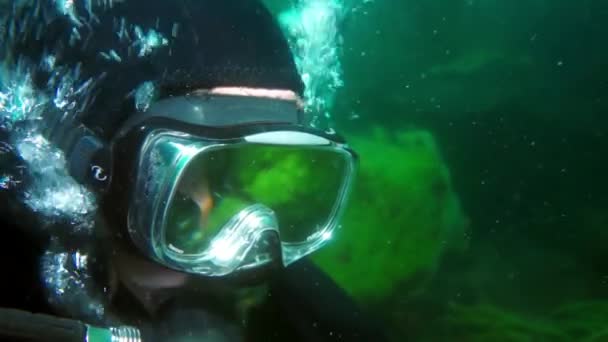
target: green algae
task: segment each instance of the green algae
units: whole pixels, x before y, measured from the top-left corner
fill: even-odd
[[[341,286],[350,294],[362,302],[386,298],[394,294],[399,284],[421,273],[431,275],[435,272],[442,253],[449,248],[466,248],[466,232],[468,221],[460,207],[458,199],[452,188],[449,170],[442,159],[436,141],[429,132],[421,130],[404,131],[393,134],[378,128],[373,131],[373,138],[349,137],[350,144],[361,155],[360,170],[349,206],[342,221],[342,226],[331,245],[314,256],[314,260]]]

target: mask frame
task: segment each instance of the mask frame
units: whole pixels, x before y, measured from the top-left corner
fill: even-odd
[[[272,255],[280,255],[282,263],[286,266],[319,249],[328,242],[337,226],[353,182],[356,165],[356,156],[345,145],[318,135],[292,128],[288,130],[282,128],[275,130],[249,133],[237,138],[225,139],[211,139],[175,131],[162,129],[156,130],[147,136],[142,146],[137,163],[135,186],[129,206],[128,217],[128,231],[132,240],[142,253],[164,266],[184,272],[208,276],[224,276],[244,269],[261,267],[276,260],[272,260]],[[181,254],[165,240],[166,233],[167,209],[171,202],[184,171],[199,154],[215,149],[231,147],[237,148],[246,144],[293,146],[327,150],[344,159],[345,166],[343,179],[329,216],[322,227],[310,235],[305,241],[293,242],[285,242],[280,240],[280,229],[270,208],[257,206],[249,207],[224,226],[205,251],[197,254]],[[160,147],[165,153],[165,163],[158,165],[158,157],[153,157]],[[262,236],[268,234],[275,234],[279,239]],[[272,249],[280,248],[279,253]],[[254,248],[256,253],[250,253]]]
[[[140,153],[150,137],[158,131],[172,131],[200,142],[205,141],[218,145],[227,144],[275,144],[312,146],[342,151],[349,159],[348,187],[345,191],[344,198],[348,197],[356,169],[358,157],[348,146],[343,138],[334,132],[326,132],[311,127],[304,113],[295,102],[275,99],[244,96],[205,94],[187,94],[163,99],[151,105],[147,111],[134,113],[122,123],[110,141],[101,140],[93,130],[81,124],[67,131],[71,134],[63,135],[60,143],[65,147],[69,170],[75,179],[91,188],[98,193],[104,212],[116,227],[112,229],[119,238],[125,240],[147,257],[167,267],[189,273],[212,276],[222,276],[263,268],[264,264],[270,265],[270,260],[245,261],[244,257],[238,265],[231,265],[211,271],[198,268],[182,261],[171,260],[159,247],[158,238],[152,238],[156,233],[136,228],[131,211],[134,195],[130,185],[138,178]],[[311,243],[299,249],[292,249],[285,253],[280,249],[278,255],[285,266],[323,246],[317,234]],[[323,236],[327,240],[338,224],[337,219],[342,214],[343,206],[335,213],[336,221],[330,223]],[[275,231],[272,239],[269,228],[265,239],[281,244]]]

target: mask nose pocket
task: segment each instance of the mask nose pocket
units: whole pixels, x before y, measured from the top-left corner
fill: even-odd
[[[244,270],[251,267],[255,267],[261,265],[271,264],[282,265],[282,252],[281,241],[278,232],[274,230],[266,230],[261,232],[249,251],[245,256],[239,269],[243,269]]]
[[[281,248],[276,215],[271,209],[261,204],[255,204],[247,207],[236,214],[227,222],[216,237],[211,241],[209,253],[215,264],[230,272],[240,268],[245,268],[257,266],[276,260],[276,254],[281,255]]]

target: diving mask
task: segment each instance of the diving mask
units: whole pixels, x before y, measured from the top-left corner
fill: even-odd
[[[317,250],[328,242],[337,226],[351,186],[356,166],[356,156],[338,135],[314,129],[304,123],[302,113],[296,104],[287,101],[238,96],[192,96],[171,97],[157,102],[145,112],[138,113],[124,123],[108,148],[94,141],[90,134],[79,139],[71,156],[74,173],[106,195],[106,206],[117,217],[126,217],[127,236],[140,251],[151,259],[167,267],[184,272],[209,276],[224,276],[240,270],[252,269],[278,261],[288,265]],[[88,153],[91,167],[81,161]]]

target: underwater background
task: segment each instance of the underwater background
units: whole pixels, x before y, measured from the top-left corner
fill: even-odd
[[[323,114],[314,123],[341,132],[360,156],[359,177],[344,221],[332,244],[312,259],[383,325],[393,341],[608,341],[608,164],[606,157],[608,146],[608,0],[397,0],[265,0],[287,33],[305,83],[307,107]],[[40,213],[70,214],[94,207],[88,196],[67,179],[62,159],[49,146],[39,150],[26,144],[18,149],[31,167],[52,164],[44,178],[52,191],[32,194],[28,205]],[[3,69],[0,76],[0,110],[4,124],[17,119],[5,115],[38,115],[39,100],[28,87],[11,87],[12,75]],[[78,88],[77,75],[66,72],[70,88],[87,90],[88,82]],[[0,190],[13,187],[11,176],[1,175]],[[69,1],[53,0],[70,17]],[[63,97],[67,105],[80,94],[67,93]],[[12,104],[22,94],[33,102]],[[9,1],[0,1],[0,10],[7,10]],[[50,198],[48,192],[63,195]]]
[[[351,10],[338,25],[343,38],[340,55],[344,83],[337,89],[332,115],[337,130],[342,132],[361,156],[359,180],[342,228],[333,245],[314,259],[383,323],[394,341],[608,341],[608,117],[608,2],[600,0],[577,1],[434,0],[373,1]],[[267,1],[277,13],[285,9],[285,1]]]

